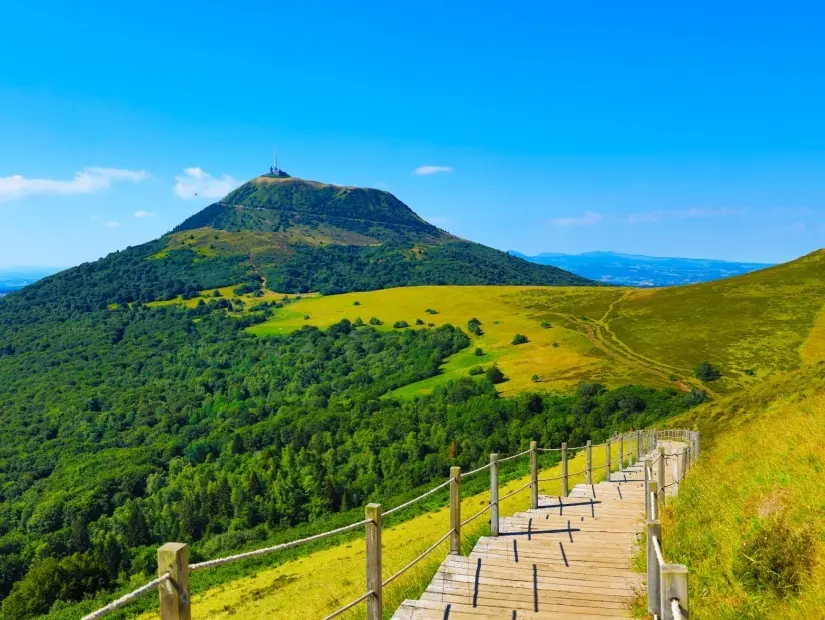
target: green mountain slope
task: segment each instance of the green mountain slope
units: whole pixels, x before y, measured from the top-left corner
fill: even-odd
[[[592,282],[555,267],[536,265],[494,249],[455,237],[426,222],[391,194],[380,190],[337,186],[284,176],[264,175],[247,183],[188,219],[170,233],[154,241],[117,252],[95,262],[77,266],[31,286],[20,294],[25,303],[87,311],[117,303],[144,302],[194,296],[201,290],[247,283],[252,289],[264,286],[274,291],[335,293],[424,284],[497,284],[586,285]]]

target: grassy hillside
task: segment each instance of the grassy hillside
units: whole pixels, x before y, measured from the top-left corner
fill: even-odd
[[[664,511],[665,553],[669,560],[690,566],[691,617],[696,619],[751,620],[774,618],[820,618],[825,616],[825,509],[822,490],[825,486],[825,367],[818,365],[765,383],[746,395],[733,396],[695,410],[682,418],[702,430],[703,455],[681,489],[679,497]]]

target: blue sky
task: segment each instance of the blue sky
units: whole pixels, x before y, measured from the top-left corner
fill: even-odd
[[[372,186],[391,191],[426,218],[458,235],[501,248],[531,253],[599,250],[771,262],[790,259],[825,245],[825,38],[820,34],[825,15],[821,3],[661,2],[520,3],[517,11],[500,2],[117,3],[6,3],[0,23],[0,265],[71,265],[155,238],[235,185],[265,171],[277,144],[281,166],[293,175],[335,183]]]

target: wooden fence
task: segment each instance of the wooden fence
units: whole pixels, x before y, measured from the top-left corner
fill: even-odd
[[[649,610],[668,620],[683,617],[664,612],[664,604],[676,600],[683,610],[687,611],[687,571],[683,566],[666,564],[661,558],[661,525],[655,518],[667,487],[663,484],[666,459],[675,457],[665,453],[662,446],[654,460],[649,456],[662,438],[685,442],[690,445],[676,456],[677,471],[672,484],[677,486],[689,466],[698,455],[699,433],[684,431],[634,431],[614,436],[603,444],[593,445],[588,441],[586,445],[570,449],[565,442],[559,448],[539,448],[533,440],[528,450],[503,458],[491,453],[488,464],[464,473],[460,467],[451,467],[449,478],[420,496],[386,511],[377,502],[365,506],[365,520],[306,538],[213,560],[190,564],[188,546],[183,543],[167,543],[158,549],[158,578],[83,618],[89,620],[101,618],[157,588],[160,599],[159,620],[189,620],[191,616],[190,581],[191,573],[254,557],[265,555],[364,527],[366,543],[366,586],[364,594],[322,619],[330,620],[365,602],[368,620],[380,620],[383,616],[383,589],[430,554],[449,538],[450,554],[460,554],[462,527],[479,518],[489,511],[492,536],[499,536],[499,509],[501,502],[529,488],[531,509],[538,509],[538,489],[541,482],[560,481],[562,498],[568,496],[570,478],[583,476],[586,484],[593,484],[593,472],[606,468],[608,478],[614,467],[619,470],[645,457],[645,488],[648,541],[648,570]],[[382,519],[448,486],[450,501],[450,529],[414,560],[386,579],[382,576]],[[490,479],[490,501],[482,510],[463,520],[461,513],[461,480],[488,470]],[[531,481],[503,496],[499,497],[499,467],[501,463],[526,456],[529,460]],[[561,475],[551,478],[539,478],[538,454],[560,452]],[[585,470],[568,473],[569,454],[584,450],[586,455]],[[605,465],[593,468],[593,451],[596,447],[605,449]],[[658,484],[653,480],[652,466],[658,464]],[[618,448],[617,459],[611,458],[614,445]],[[651,564],[651,557],[658,560],[658,565]]]

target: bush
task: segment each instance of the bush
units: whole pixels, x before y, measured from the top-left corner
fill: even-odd
[[[545,321],[544,320],[541,324],[541,327],[547,329],[552,327],[552,326],[549,322]]]
[[[482,336],[484,332],[481,328],[481,323],[478,319],[474,317],[468,323],[468,330],[472,333],[477,336]]]
[[[710,364],[708,361],[703,361],[695,368],[695,377],[701,380],[710,382],[719,379],[721,376],[721,372]]]
[[[505,381],[505,377],[500,369],[495,365],[494,365],[486,371],[486,377],[491,383],[495,384],[499,384]]]
[[[553,342],[552,346],[555,348],[558,348],[559,347],[559,343],[557,342]]]
[[[531,378],[532,381],[536,383],[539,382],[539,377],[537,374],[533,374]]]
[[[428,308],[424,311],[427,313],[433,315],[438,314],[438,313],[435,309],[429,308]]]
[[[372,316],[369,320],[369,324],[375,326],[379,326],[383,324],[383,322],[377,318]]]
[[[393,327],[397,329],[401,328],[405,328],[409,327],[409,325],[406,321],[400,320],[402,321],[396,321],[393,325]]]
[[[816,536],[812,529],[786,515],[784,508],[779,512],[753,520],[750,531],[744,537],[743,544],[735,565],[735,572],[745,588],[753,593],[767,589],[782,599],[797,594],[805,576],[816,561]]]
[[[425,324],[423,320],[419,318],[417,318],[415,324],[418,325],[423,325]]]
[[[749,376],[755,376],[755,374],[756,374],[754,370],[750,368],[746,369],[745,369],[744,373]]]
[[[360,306],[360,302],[356,300],[356,301],[353,302],[353,306]]]
[[[468,372],[470,376],[475,376],[479,375],[484,374],[484,369],[480,366],[473,366],[475,367],[470,368]]]
[[[353,323],[353,327],[360,327],[365,325],[365,324],[361,318],[362,317],[357,317]]]
[[[521,344],[526,343],[528,342],[528,338],[525,336],[521,334],[516,334],[513,339],[512,342],[513,345],[517,345]]]
[[[483,356],[484,354],[484,353],[481,347],[476,347],[474,353],[475,356]]]

